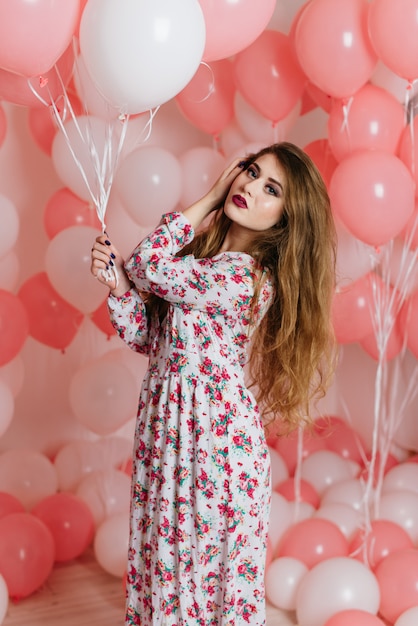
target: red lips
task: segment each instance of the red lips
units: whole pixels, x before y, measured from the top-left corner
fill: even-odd
[[[241,208],[247,208],[247,204],[246,199],[239,195],[233,195],[232,200],[236,206],[237,206]]]

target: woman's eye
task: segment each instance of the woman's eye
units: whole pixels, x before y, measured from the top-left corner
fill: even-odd
[[[249,176],[255,178],[257,177],[257,171],[253,168],[249,167],[247,171]]]
[[[268,184],[266,188],[268,193],[272,195],[278,195],[278,192],[276,188]]]

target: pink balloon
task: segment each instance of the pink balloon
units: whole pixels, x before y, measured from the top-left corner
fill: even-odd
[[[0,367],[13,359],[21,350],[26,340],[29,333],[29,324],[28,315],[22,301],[15,295],[5,290],[0,289],[0,343],[1,347],[0,356]]]
[[[374,149],[381,150],[392,153],[396,153],[401,135],[405,124],[404,119],[404,108],[394,96],[385,90],[370,84],[366,84],[351,97],[349,107],[345,107],[342,101],[334,101],[328,120],[328,134],[330,146],[335,157],[339,161],[359,150]]]
[[[0,454],[0,490],[11,494],[20,500],[27,510],[29,510],[42,499],[56,492],[58,484],[57,475],[54,466],[48,458],[40,452],[23,448],[12,449],[7,450]]]
[[[337,161],[332,153],[328,139],[318,139],[311,142],[304,147],[304,151],[310,156],[319,170],[328,188],[329,187],[332,176],[337,165]]]
[[[261,3],[256,4],[251,0],[236,0],[232,3],[228,0],[199,0],[203,12],[206,29],[206,37],[203,60],[207,62],[226,58],[233,55],[247,47],[259,37],[266,27],[275,10],[276,0],[265,0]]]
[[[338,240],[337,251],[337,290],[340,291],[349,285],[367,274],[377,266],[380,254],[379,250],[361,241],[350,233],[337,217],[335,220]]]
[[[91,543],[94,536],[94,520],[89,508],[83,500],[74,494],[62,492],[52,495],[40,501],[32,510],[32,514],[42,521],[50,531],[54,541],[55,549],[55,561],[60,562],[69,561],[82,555]]]
[[[29,77],[42,74],[50,70],[69,45],[78,22],[80,7],[79,0],[69,0],[63,3],[58,0],[33,0],[29,2],[22,0],[15,0],[12,4],[7,0],[0,0],[0,66],[9,71]]]
[[[100,230],[101,226],[96,210],[91,204],[75,195],[70,189],[63,187],[54,192],[45,205],[44,214],[44,226],[48,237],[51,239],[60,232],[71,226],[89,226]]]
[[[389,520],[401,526],[408,534],[416,546],[418,539],[418,494],[408,490],[399,490],[382,494],[379,502],[378,519]]]
[[[301,97],[306,83],[306,78],[298,63],[292,44],[288,36],[276,31],[265,30],[256,41],[236,55],[234,62],[234,76],[238,89],[247,101],[263,116],[276,123],[288,115]]]
[[[0,106],[0,147],[3,143],[6,135],[7,125],[7,120],[6,115],[2,106]]]
[[[30,107],[28,113],[28,126],[33,139],[37,145],[43,152],[49,156],[51,155],[53,141],[58,130],[54,109],[52,107],[40,106],[39,101],[36,106],[34,103]],[[54,104],[60,113],[62,119],[66,119],[69,115],[67,98],[68,98],[75,115],[81,115],[83,111],[81,103],[76,96],[68,87],[65,94],[59,93],[54,100]]]
[[[322,496],[326,490],[335,484],[352,478],[352,471],[349,462],[336,453],[329,450],[320,450],[310,454],[307,458],[302,461],[301,468],[301,476],[313,485],[317,492]]]
[[[6,492],[0,492],[0,519],[4,517],[13,513],[18,513],[25,512],[25,508],[19,499],[11,494]]]
[[[383,284],[380,278],[375,273],[371,272],[342,289],[334,295],[332,307],[332,319],[337,341],[341,344],[356,342],[361,340],[371,334],[374,330],[373,323],[375,308],[375,304],[373,296],[375,286]]]
[[[298,461],[298,438],[296,433],[292,433],[289,435],[275,438],[274,447],[284,460],[288,467],[290,475],[294,474]],[[310,433],[304,433],[301,448],[301,462],[312,453],[324,449],[324,442],[320,437]]]
[[[116,331],[110,321],[109,313],[107,305],[107,301],[104,301],[97,309],[90,314],[90,317],[98,329],[99,328],[109,339],[112,335],[116,335]]]
[[[368,0],[341,0],[337,3],[333,0],[312,0],[301,13],[296,27],[295,38],[295,47],[299,61],[309,80],[326,93],[337,98],[346,98],[352,95],[366,83],[372,74],[377,58],[367,34]]]
[[[123,471],[110,468],[107,469],[94,471],[85,476],[79,484],[75,493],[88,506],[93,518],[95,527],[97,527],[106,519],[114,515],[122,513],[128,514],[130,507],[130,477]]]
[[[72,45],[71,44],[56,63],[56,66],[47,72],[41,77],[34,77],[30,79],[10,71],[0,68],[0,97],[5,100],[14,104],[38,108],[47,106],[63,96],[63,88],[68,84],[73,70],[74,56]]]
[[[14,513],[0,519],[0,571],[6,582],[10,597],[17,600],[27,597],[42,586],[52,572],[54,561],[54,541],[50,531],[42,521],[28,513]]]
[[[72,342],[85,316],[59,295],[51,284],[45,272],[40,272],[27,279],[22,285],[19,291],[19,296],[28,313],[29,325],[29,334],[40,343],[64,351]]]
[[[375,520],[371,522],[371,529],[358,529],[356,533],[353,537],[349,547],[349,551],[351,556],[363,562],[374,571],[379,563],[389,555],[400,550],[409,548],[413,548],[413,542],[411,538],[403,528],[394,522],[387,520]]]
[[[346,538],[337,526],[328,520],[317,518],[311,518],[299,522],[290,527],[284,534],[280,541],[275,554],[278,557],[292,557],[302,562],[310,569],[319,563],[330,558],[348,556],[348,542]]]
[[[380,606],[379,608],[381,615],[391,623],[394,623],[402,613],[411,608],[418,605],[418,550],[414,548],[410,548],[391,553],[384,559],[380,562],[375,571],[376,578],[379,585],[381,596]]]
[[[379,57],[385,64],[389,68],[402,77],[410,81],[418,77],[418,33],[417,4],[416,0],[397,0],[395,4],[392,0],[374,0],[370,5],[368,24],[370,37],[375,50]],[[399,41],[399,33],[402,33],[402,45]]]
[[[59,449],[54,460],[54,465],[57,472],[59,491],[75,491],[83,478],[90,473],[99,470],[105,469],[108,465],[108,455],[104,455],[104,450],[98,446],[96,442],[80,439],[66,443]]]
[[[126,566],[129,538],[129,525],[127,513],[120,513],[112,516],[103,521],[97,530],[94,540],[94,553],[98,563],[105,571],[114,576],[122,578],[126,570]]]
[[[415,133],[418,132],[418,120],[415,116],[411,124],[406,125],[400,139],[399,150],[399,156],[410,172],[416,186],[418,183],[418,174],[415,165],[417,163],[418,155],[418,147],[415,140]],[[415,193],[418,198],[418,191],[416,188]]]
[[[344,459],[351,460],[360,465],[363,463],[365,448],[365,444],[360,435],[351,427],[346,423],[335,424],[327,429],[323,435],[326,449],[330,450],[337,453]]]
[[[319,507],[320,498],[314,487],[306,480],[302,479],[298,483],[294,477],[289,477],[274,487],[275,491],[283,496],[290,501],[302,501],[310,503],[315,508]]]
[[[401,232],[410,218],[414,210],[415,184],[410,172],[404,163],[395,155],[376,150],[366,150],[349,156],[339,163],[331,180],[330,195],[333,209],[346,227],[354,236],[368,244],[379,246],[387,242]],[[396,211],[392,210],[396,206]]]
[[[356,609],[351,609],[342,611],[335,614],[325,622],[324,626],[385,626],[385,623],[377,616],[369,612]]]
[[[376,361],[382,360],[387,361],[391,360],[400,354],[404,346],[404,339],[399,319],[397,316],[392,328],[384,339],[376,337],[376,333],[374,332],[362,339],[360,343],[363,349]]]
[[[418,204],[416,201],[415,205],[415,209],[402,232],[400,233],[400,237],[411,251],[415,251],[418,247]]]
[[[175,98],[180,110],[187,119],[201,130],[216,137],[227,126],[234,116],[234,99],[235,87],[233,79],[233,65],[228,59],[214,61],[209,65],[201,64],[191,80],[181,92]]]

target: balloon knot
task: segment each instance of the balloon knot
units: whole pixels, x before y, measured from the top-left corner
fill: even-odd
[[[44,88],[48,83],[48,79],[47,77],[39,76],[39,84],[41,88]]]

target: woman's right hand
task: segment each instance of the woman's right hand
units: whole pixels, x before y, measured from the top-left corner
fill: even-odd
[[[91,273],[96,277],[98,281],[106,285],[114,296],[121,296],[131,288],[131,284],[126,274],[124,267],[124,260],[118,251],[112,244],[108,238],[107,234],[102,234],[96,238],[91,251]]]

